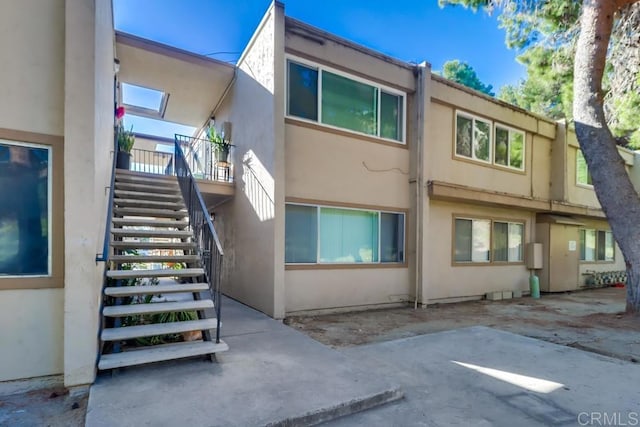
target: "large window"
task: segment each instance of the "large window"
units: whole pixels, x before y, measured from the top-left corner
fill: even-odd
[[[590,229],[579,229],[580,247],[580,260],[586,262],[609,261],[614,261],[614,241],[612,233],[609,231]]]
[[[577,184],[591,186],[592,184],[591,173],[590,175],[586,161],[583,155],[581,150],[577,150],[576,159],[576,180]]]
[[[362,263],[404,263],[405,214],[400,213],[293,204],[287,204],[285,222],[285,263],[294,264],[337,263],[341,264]]]
[[[525,136],[524,132],[516,130],[504,125],[496,124],[492,133],[492,122],[488,120],[458,111],[456,115],[455,144],[455,153],[456,157],[462,157],[511,169],[524,170]]]
[[[335,127],[400,142],[404,142],[404,94],[372,83],[349,77],[322,67],[308,65],[288,60],[288,82],[287,115],[318,122]]]
[[[508,222],[484,219],[455,218],[454,243],[454,262],[458,263],[523,262],[524,223]]]
[[[51,268],[50,238],[51,234],[51,152],[48,147],[29,144],[19,144],[0,140],[0,276],[50,276]]]

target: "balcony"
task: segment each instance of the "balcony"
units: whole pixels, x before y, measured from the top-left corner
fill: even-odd
[[[137,173],[158,175],[175,176],[174,160],[175,156],[175,144],[180,144],[190,169],[195,177],[208,209],[225,202],[234,195],[234,168],[230,159],[220,160],[212,149],[211,143],[207,140],[180,135],[176,135],[174,143],[167,139],[141,135],[137,135],[135,145],[131,152],[130,170]]]

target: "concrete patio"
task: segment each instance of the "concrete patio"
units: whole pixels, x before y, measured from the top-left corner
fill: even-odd
[[[640,424],[640,391],[638,387],[640,368],[637,364],[485,327],[472,327],[344,349],[343,353],[360,361],[360,366],[375,371],[379,376],[391,378],[402,386],[406,396],[402,401],[340,419],[328,424],[336,426],[500,426],[507,427],[613,425],[628,426]]]
[[[101,426],[182,425],[205,426],[304,425],[317,423],[400,399],[403,394],[392,380],[361,368],[357,360],[330,348],[285,325],[230,299],[223,299],[223,338],[230,348],[228,352],[217,355],[217,363],[198,360],[163,363],[123,370],[115,376],[102,375],[91,388],[85,424],[90,427]]]

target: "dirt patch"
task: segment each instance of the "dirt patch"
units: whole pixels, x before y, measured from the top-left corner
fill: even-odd
[[[74,397],[70,396],[64,388],[53,388],[40,390],[0,397],[0,425],[16,427],[38,426],[57,427],[77,427],[84,426],[87,407],[88,396]]]
[[[626,291],[619,288],[604,288],[563,294],[548,294],[537,300],[526,298],[501,301],[479,301],[451,304],[437,304],[416,310],[410,307],[318,316],[295,316],[287,318],[285,323],[307,334],[322,343],[335,347],[346,347],[450,330],[465,327],[480,325],[491,327],[535,338],[632,361],[640,360],[640,318],[624,314]]]

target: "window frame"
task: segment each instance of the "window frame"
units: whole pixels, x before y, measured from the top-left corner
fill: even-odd
[[[492,163],[497,167],[521,172],[525,171],[526,153],[526,132],[523,131],[504,124],[500,122],[494,122],[493,127],[493,133],[494,139],[493,144],[493,152]],[[507,152],[508,154],[507,158],[509,165],[503,165],[495,162],[495,152],[496,150],[495,145],[497,142],[496,138],[497,132],[498,127],[508,131],[508,140],[512,132],[515,133],[521,134],[523,138],[522,157],[522,168],[518,168],[510,165],[511,155],[510,146]]]
[[[582,247],[579,248],[579,262],[582,264],[608,264],[616,262],[616,243],[613,237],[611,230],[583,227],[579,229],[579,243],[582,242],[582,233],[585,233],[585,241],[586,239],[586,231],[594,232],[595,238],[594,256],[593,260],[589,259],[582,259]],[[611,259],[606,259],[606,236],[611,235],[613,255]],[[604,233],[605,238],[604,247],[604,259],[598,259],[598,252],[600,240],[600,233]]]
[[[285,118],[312,124],[335,130],[349,133],[355,135],[378,139],[383,141],[405,146],[407,145],[406,130],[407,132],[407,93],[389,86],[339,70],[335,68],[292,55],[287,54],[285,57]],[[325,123],[322,120],[323,116],[322,105],[322,75],[325,71],[356,82],[370,86],[376,89],[376,127],[377,133],[373,135]],[[317,81],[317,120],[308,119],[289,114],[289,82],[290,84],[289,65],[290,61],[308,68],[314,69],[318,72]],[[382,92],[395,96],[402,97],[401,140],[386,138],[381,136],[381,125],[380,121]]]
[[[486,165],[497,168],[504,171],[526,174],[526,170],[527,132],[509,125],[460,109],[455,109],[453,123],[453,158],[459,160]],[[472,156],[468,157],[457,153],[457,125],[458,115],[472,120],[472,126],[478,120],[489,124],[490,131],[489,138],[489,161],[476,158],[472,147]],[[507,165],[502,165],[495,162],[496,127],[506,130],[510,133],[512,132],[522,134],[523,140],[522,168],[518,168]],[[508,159],[510,159],[510,150],[508,154]]]
[[[44,279],[51,280],[54,276],[54,266],[53,253],[54,247],[53,243],[54,239],[54,229],[53,231],[54,215],[53,206],[55,202],[53,189],[54,173],[53,165],[54,159],[53,147],[51,145],[21,141],[11,140],[0,137],[0,144],[10,146],[15,146],[39,149],[43,149],[47,151],[47,274],[4,275],[0,275],[0,280],[23,280]],[[0,290],[5,288],[0,286]]]
[[[594,189],[593,184],[589,184],[588,181],[592,181],[592,177],[585,159],[583,154],[580,148],[576,149],[575,172],[575,186],[582,187],[588,189]],[[579,160],[581,156],[584,160],[586,169],[587,169],[587,183],[580,182],[579,177]]]
[[[452,221],[451,248],[451,266],[505,266],[524,265],[524,248],[526,244],[527,232],[527,220],[521,219],[512,219],[492,217],[475,216],[471,216],[467,214],[452,214]],[[489,221],[490,232],[489,237],[489,260],[481,262],[473,261],[456,261],[455,256],[456,248],[455,244],[456,238],[456,220],[483,221]],[[495,240],[494,235],[494,223],[506,223],[508,230],[510,224],[522,225],[522,259],[514,261],[495,261],[495,255],[494,244]]]
[[[456,110],[454,124],[454,156],[458,158],[491,165],[493,164],[493,122],[485,118],[460,110]],[[471,153],[471,157],[458,154],[457,149],[458,146],[457,139],[458,141],[457,122],[459,116],[461,116],[472,121],[472,129]],[[489,140],[488,145],[489,149],[488,156],[488,160],[483,160],[479,158],[475,157],[474,144],[474,136],[475,123],[477,120],[488,124],[489,128]]]
[[[292,263],[285,261],[285,268],[290,269],[303,268],[347,268],[351,267],[355,268],[362,267],[402,267],[407,265],[407,255],[406,251],[407,243],[407,211],[372,207],[359,207],[345,206],[337,204],[323,204],[292,201],[285,203],[285,210],[287,205],[291,205],[311,207],[316,208],[316,234],[317,238],[316,245],[316,262],[308,262]],[[324,262],[320,261],[321,238],[321,208],[347,210],[365,212],[372,212],[377,214],[378,237],[377,241],[378,261],[374,262]],[[382,256],[381,251],[381,213],[402,215],[403,234],[402,261],[392,262],[381,261]]]

